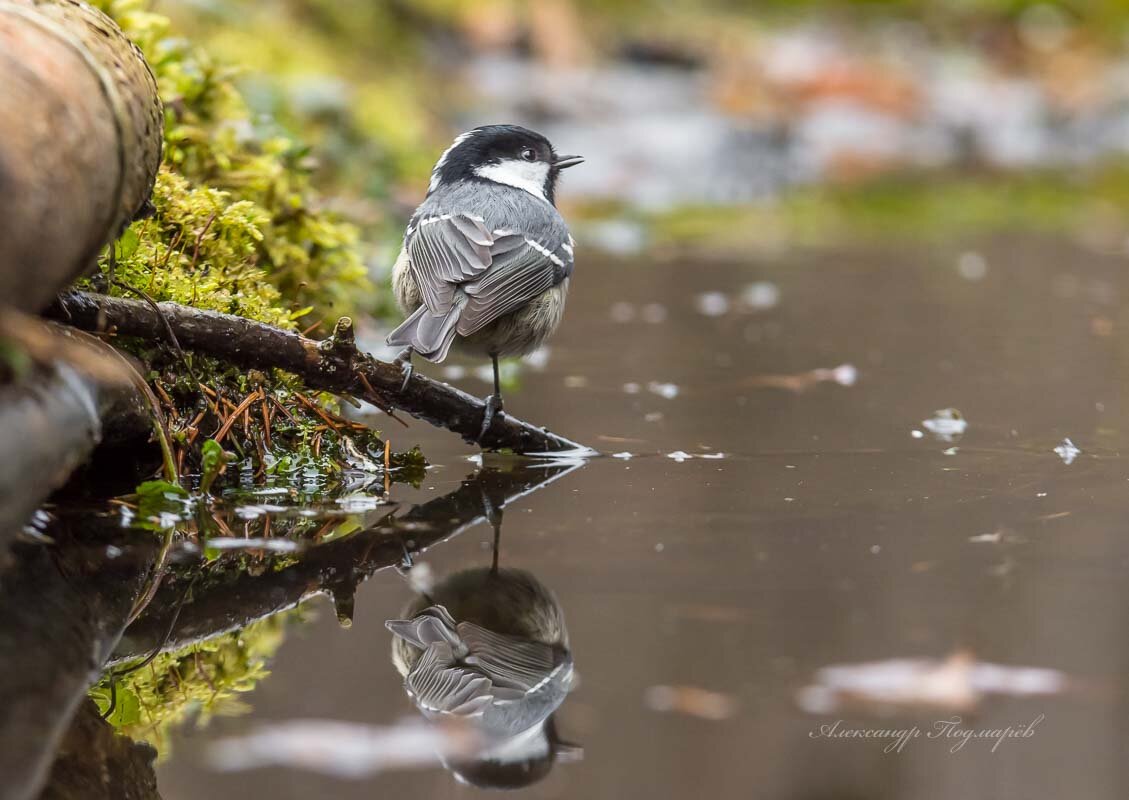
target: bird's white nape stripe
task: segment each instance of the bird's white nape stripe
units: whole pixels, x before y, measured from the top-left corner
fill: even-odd
[[[433,191],[439,186],[441,169],[445,164],[451,152],[476,132],[474,131],[468,131],[457,136],[452,143],[442,154],[434,166],[431,176],[429,187],[429,192]]]
[[[474,171],[477,176],[502,184],[525,190],[536,197],[548,202],[544,189],[550,166],[544,162],[527,162],[523,160],[506,159],[496,164],[489,164],[477,167]]]

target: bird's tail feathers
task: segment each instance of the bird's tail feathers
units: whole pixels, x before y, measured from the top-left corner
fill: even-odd
[[[440,314],[432,314],[425,306],[421,306],[387,337],[388,344],[396,346],[410,346],[413,351],[432,362],[442,362],[446,357],[456,334],[456,329],[465,299],[461,298],[464,302],[456,302],[447,312]]]

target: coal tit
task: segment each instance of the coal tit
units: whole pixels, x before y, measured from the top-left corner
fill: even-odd
[[[559,156],[545,137],[518,125],[481,126],[458,136],[436,163],[425,200],[413,213],[405,232],[402,250],[393,269],[392,285],[398,303],[408,318],[388,336],[388,344],[406,347],[398,359],[405,368],[404,389],[410,381],[412,352],[436,363],[444,360],[453,345],[470,354],[490,356],[493,366],[494,392],[487,401],[479,439],[484,436],[502,405],[498,368],[498,358],[526,354],[538,348],[560,325],[573,264],[573,239],[555,204],[555,188],[561,170],[584,161],[580,156]]]

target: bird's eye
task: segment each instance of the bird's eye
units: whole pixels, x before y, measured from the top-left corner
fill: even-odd
[[[536,155],[535,151],[531,148],[524,148],[520,154],[522,159],[531,162],[536,160]]]

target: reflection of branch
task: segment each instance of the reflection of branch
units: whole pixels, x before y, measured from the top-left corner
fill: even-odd
[[[500,508],[570,472],[575,466],[563,463],[539,469],[524,468],[509,472],[484,468],[448,494],[416,506],[399,517],[388,516],[373,527],[305,551],[298,562],[282,570],[255,576],[244,573],[227,583],[195,591],[196,596],[180,610],[180,617],[161,650],[173,651],[293,607],[320,593],[332,596],[339,609],[351,608],[355,587],[379,570],[402,563],[405,555],[421,552],[488,518],[491,508]],[[146,613],[128,630],[111,664],[119,663],[139,657],[161,644],[175,609],[176,586],[165,585]]]
[[[158,340],[167,338],[166,325],[173,329],[181,345],[247,368],[278,368],[295,374],[313,388],[365,398],[383,407],[395,407],[437,426],[459,433],[467,442],[476,443],[486,407],[481,400],[452,387],[415,373],[402,393],[403,374],[397,365],[379,361],[357,350],[348,318],[340,320],[332,338],[321,342],[268,325],[232,315],[203,311],[168,302],[158,304],[159,312],[142,302],[72,291],[61,296],[50,313],[59,320],[82,329],[98,332],[114,329],[120,334]],[[558,452],[581,449],[576,443],[505,414],[498,417],[480,443],[487,448],[512,450],[519,453]]]

